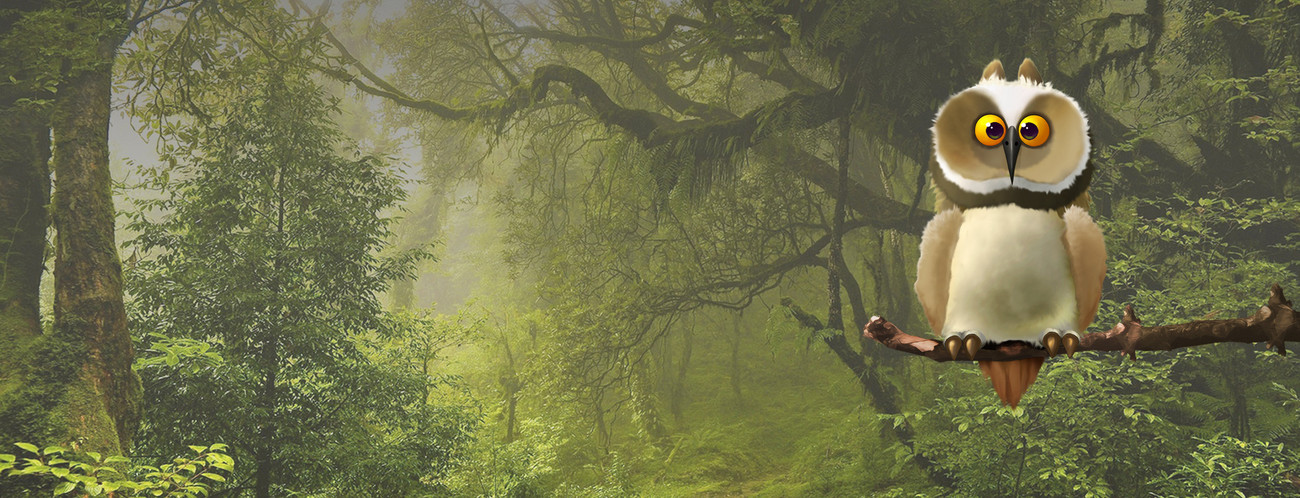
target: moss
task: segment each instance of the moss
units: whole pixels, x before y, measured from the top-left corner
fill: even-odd
[[[9,375],[0,383],[0,452],[5,452],[15,442],[28,442],[42,446],[57,444],[107,454],[122,454],[113,420],[109,415],[94,381],[86,347],[79,337],[67,332],[54,332],[39,336],[21,347],[5,351],[13,359],[19,359],[18,368],[6,371]],[[0,496],[9,496],[17,491],[6,486],[26,486],[30,484],[0,482]]]
[[[119,455],[123,453],[118,441],[118,437],[114,422],[108,413],[104,403],[104,398],[95,381],[96,376],[91,370],[91,366],[86,364],[76,382],[69,383],[63,401],[50,415],[51,422],[61,422],[69,428],[66,438],[80,450],[97,452],[108,455]]]
[[[15,306],[0,312],[0,339],[0,382],[7,381],[22,363],[24,345],[31,340],[20,331],[33,330],[32,320],[25,316],[21,309]],[[39,324],[35,324],[34,330],[39,332]]]
[[[88,441],[104,437],[104,430],[114,431],[112,423],[104,411],[102,400],[96,400],[97,391],[91,377],[87,377],[87,351],[80,339],[69,334],[57,332],[40,336],[23,347],[10,351],[14,356],[25,361],[4,380],[4,389],[0,390],[0,444],[5,446],[20,441],[43,445],[81,440]],[[94,443],[106,453],[116,446],[117,437],[113,435],[113,445]],[[105,427],[100,420],[109,420]],[[77,412],[85,415],[69,416]]]
[[[85,349],[51,335],[44,335],[12,351],[15,357],[24,360],[12,370],[5,382],[11,386],[0,397],[0,445],[7,445],[17,441],[45,444],[55,442],[64,431],[50,420],[49,413],[58,406],[69,384],[76,380],[75,372],[83,362],[75,359],[85,357]]]
[[[3,400],[8,394],[21,387],[21,383],[16,379],[7,379],[0,379],[0,400]]]

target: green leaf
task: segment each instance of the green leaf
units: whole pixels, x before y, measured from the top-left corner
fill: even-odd
[[[39,454],[40,452],[39,448],[36,445],[28,443],[20,442],[15,444],[16,446],[31,453]]]
[[[72,482],[63,482],[54,488],[53,496],[61,495],[67,493],[71,491],[76,488],[76,483]]]

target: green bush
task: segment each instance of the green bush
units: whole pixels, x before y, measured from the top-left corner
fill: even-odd
[[[171,463],[158,466],[136,465],[123,472],[130,460],[121,456],[104,456],[95,452],[80,452],[57,446],[41,448],[29,443],[16,443],[23,452],[18,455],[0,453],[0,479],[25,479],[30,492],[51,488],[55,496],[77,491],[87,497],[111,496],[115,498],[144,496],[159,497],[189,497],[208,496],[214,487],[226,482],[226,475],[233,471],[234,459],[225,453],[227,446],[219,443],[208,446],[189,446],[196,454],[190,457],[176,457]]]
[[[1265,496],[1269,497],[1300,496],[1300,454],[1280,444],[1272,444],[1260,441],[1245,441],[1225,435],[1221,435],[1203,441],[1176,469],[1156,480],[1161,496]]]

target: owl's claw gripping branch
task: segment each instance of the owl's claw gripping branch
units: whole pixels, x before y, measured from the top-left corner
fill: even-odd
[[[1076,351],[1078,350],[1081,343],[1080,339],[1076,336],[1072,335],[1067,335],[1064,340],[1064,345],[1067,356],[1072,359]],[[1130,305],[1127,309],[1131,309]]]
[[[1177,324],[1144,327],[1132,306],[1126,306],[1122,321],[1107,331],[1083,334],[1075,348],[1071,348],[1073,335],[1068,335],[1063,341],[1067,354],[1079,351],[1118,351],[1136,361],[1136,351],[1164,351],[1213,343],[1236,342],[1248,343],[1263,342],[1282,355],[1286,354],[1286,341],[1300,342],[1300,314],[1285,297],[1279,284],[1273,284],[1269,301],[1250,317],[1222,320],[1200,320]],[[892,349],[929,358],[936,361],[954,361],[953,356],[935,340],[911,335],[904,332],[891,322],[875,315],[865,326],[863,334]],[[1019,341],[1003,342],[993,349],[979,349],[972,359],[997,361],[1050,356],[1047,351]]]
[[[949,352],[951,359],[957,360],[962,349],[962,343],[960,337],[955,335],[947,338],[944,342],[945,349]]]
[[[976,353],[982,346],[982,342],[978,334],[971,333],[964,336],[954,335],[949,337],[943,342],[944,348],[948,351],[951,358],[955,360],[960,358],[962,352],[964,351],[969,360],[974,360]]]

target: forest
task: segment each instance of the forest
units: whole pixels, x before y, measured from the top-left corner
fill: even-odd
[[[6,0],[0,3],[0,496],[489,496],[493,497],[738,496],[1300,496],[1300,362],[1286,350],[1300,340],[1300,319],[1288,299],[1300,294],[1300,0],[887,1],[865,0]],[[1017,407],[1004,404],[976,363],[941,349],[916,291],[922,232],[941,209],[934,170],[936,111],[999,59],[1012,79],[1025,58],[1085,114],[1091,177],[1086,208],[1104,234],[1106,271],[1097,314],[1078,351],[1050,356]]]

